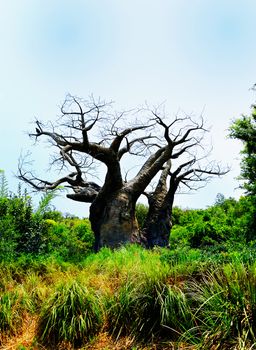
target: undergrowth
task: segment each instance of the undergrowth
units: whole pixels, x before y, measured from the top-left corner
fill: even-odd
[[[39,348],[49,349],[53,346],[67,349],[80,348],[89,344],[104,332],[119,343],[124,336],[132,340],[132,344],[146,344],[150,343],[161,344],[176,344],[177,349],[185,346],[197,349],[253,349],[256,345],[256,265],[249,254],[244,254],[241,260],[242,252],[217,252],[209,257],[207,252],[185,249],[176,252],[165,249],[146,250],[134,245],[114,251],[105,248],[97,254],[91,254],[77,265],[52,259],[34,261],[30,264],[22,258],[14,263],[2,264],[0,271],[0,319],[1,341],[3,345],[7,338],[19,334],[22,324],[28,315],[37,317],[37,325],[34,336]]]

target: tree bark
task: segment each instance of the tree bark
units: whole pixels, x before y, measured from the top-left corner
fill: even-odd
[[[144,224],[143,230],[143,234],[146,239],[146,244],[148,248],[152,248],[155,246],[165,247],[169,247],[169,242],[171,227],[172,227],[171,220],[171,207],[170,203],[157,203],[157,198],[151,198],[149,201],[149,209],[147,217]]]
[[[170,233],[172,225],[171,220],[172,210],[175,192],[177,188],[177,184],[173,181],[170,181],[170,187],[168,191],[167,186],[167,180],[172,164],[169,160],[166,165],[162,171],[159,181],[154,192],[147,194],[148,201],[149,207],[148,213],[144,225],[143,230],[143,235],[146,239],[146,245],[148,248],[152,248],[155,246],[165,247],[169,247],[169,243]]]
[[[135,215],[135,203],[130,192],[125,189],[121,189],[108,197],[98,198],[93,202],[90,208],[90,220],[93,231],[95,235],[95,251],[98,251],[101,247],[106,246],[112,248],[116,248],[127,243],[140,243],[138,224]]]

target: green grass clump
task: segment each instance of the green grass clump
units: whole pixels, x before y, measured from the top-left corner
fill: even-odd
[[[256,275],[255,266],[247,266],[239,262],[228,264],[221,266],[213,272],[208,272],[199,283],[197,280],[189,285],[190,293],[190,297],[198,307],[194,309],[194,315],[195,323],[198,325],[197,330],[201,345],[203,349],[210,349],[217,344],[224,349],[232,349],[231,343],[238,343],[242,341],[246,344],[256,344]]]
[[[192,316],[188,301],[184,293],[179,287],[168,285],[166,281],[153,281],[144,276],[144,280],[138,281],[127,281],[113,296],[108,302],[106,309],[108,322],[109,332],[117,339],[121,336],[131,336],[140,341],[154,341],[154,339],[161,337],[171,340],[176,340],[184,329],[189,329],[192,325]]]
[[[42,309],[39,327],[39,339],[45,343],[57,344],[63,341],[69,342],[75,346],[79,346],[89,339],[96,335],[102,325],[103,319],[102,310],[98,299],[93,292],[88,290],[82,283],[76,280],[61,283],[57,288],[54,294],[49,297]]]
[[[18,286],[14,289],[9,291],[1,292],[0,295],[0,336],[13,335],[18,331],[22,325],[24,313],[32,311],[33,306],[29,297],[22,287]]]
[[[17,312],[17,307],[16,307],[18,299],[18,295],[17,293],[5,292],[0,297],[0,331],[2,332],[4,331],[8,333],[13,331],[18,323],[18,319],[20,322],[20,318]]]
[[[159,293],[158,296],[158,301],[160,308],[161,325],[165,331],[169,331],[167,335],[173,339],[179,338],[181,334],[191,328],[194,324],[193,315],[190,303],[190,301],[183,289],[176,285],[165,285]]]

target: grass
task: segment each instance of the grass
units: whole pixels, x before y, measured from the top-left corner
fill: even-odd
[[[33,320],[34,335],[32,338],[38,349],[62,348],[99,349],[104,337],[104,349],[162,349],[256,349],[256,264],[247,253],[240,260],[241,252],[219,252],[210,255],[198,250],[169,251],[164,249],[148,251],[136,246],[128,246],[113,252],[108,249],[103,249],[97,254],[93,254],[77,265],[62,263],[52,259],[34,262],[30,266],[27,260],[0,267],[0,326],[3,345],[8,337],[22,339],[20,331],[27,320]],[[15,345],[29,349],[29,344],[22,342]]]
[[[17,307],[18,295],[19,294],[15,293],[6,292],[1,295],[0,304],[0,331],[9,333],[15,330],[15,327],[20,319],[19,315],[17,313]]]
[[[242,263],[237,262],[224,265],[213,272],[209,272],[202,278],[201,283],[195,282],[190,283],[189,287],[191,298],[196,301],[197,308],[195,309],[194,316],[198,324],[198,329],[201,334],[203,348],[207,349],[213,344],[222,344],[223,348],[227,342],[235,339],[249,343],[256,344],[256,283],[255,264],[251,266],[247,266]]]
[[[58,344],[62,342],[69,342],[74,345],[80,345],[92,338],[99,330],[103,321],[103,315],[99,300],[93,292],[88,290],[82,283],[77,280],[73,280],[66,282],[62,282],[56,289],[56,290],[45,302],[42,309],[39,326],[39,337],[41,341],[45,343]]]

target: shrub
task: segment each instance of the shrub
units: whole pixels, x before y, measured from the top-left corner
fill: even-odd
[[[82,219],[84,220],[79,219],[75,220],[74,221],[74,222],[72,226],[71,225],[72,230],[77,238],[77,239],[86,244],[87,250],[92,250],[94,245],[95,238],[94,237],[93,230],[92,232],[90,221],[87,219]]]
[[[5,261],[5,262],[13,260],[16,254],[17,240],[17,233],[16,233],[14,224],[11,217],[7,216],[0,218],[0,261]]]
[[[45,237],[45,244],[47,248],[46,252],[57,256],[66,261],[80,262],[87,254],[92,252],[93,248],[94,241],[94,237],[87,220],[73,219],[66,219],[60,222],[56,222],[52,220],[46,219],[45,222],[48,231]]]

